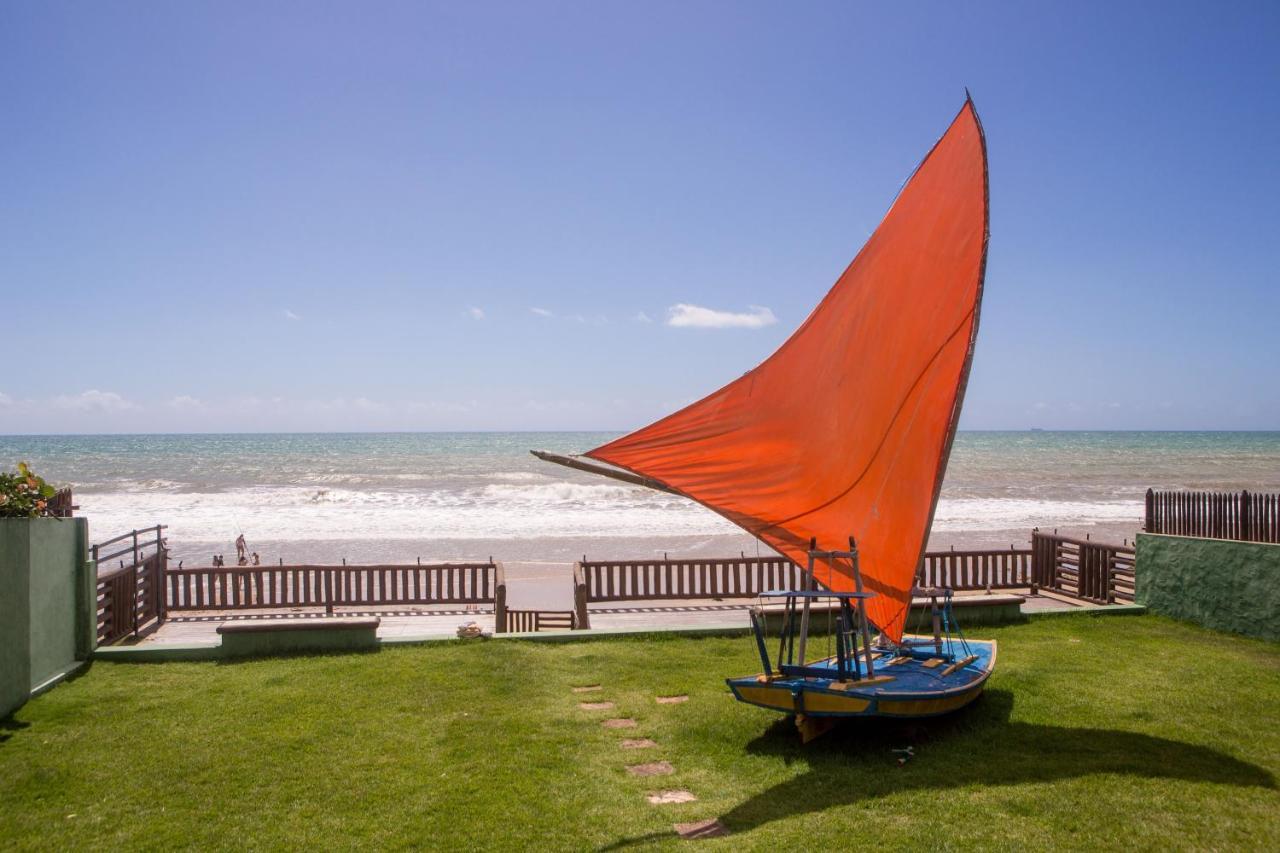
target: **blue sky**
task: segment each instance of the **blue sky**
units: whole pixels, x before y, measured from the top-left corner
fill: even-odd
[[[1280,4],[806,3],[9,3],[0,4],[0,78],[6,82],[0,148],[0,274],[8,343],[0,372],[0,432],[634,428],[708,392],[766,358],[804,318],[873,230],[904,180],[972,90],[987,131],[991,165],[992,235],[981,333],[962,427],[1280,429],[1280,364],[1274,347],[1280,307]]]

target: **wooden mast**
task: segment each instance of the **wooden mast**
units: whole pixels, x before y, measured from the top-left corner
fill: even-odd
[[[544,461],[552,462],[566,467],[612,478],[624,482],[682,496],[680,492],[673,489],[658,480],[609,466],[583,460],[578,457],[566,456],[545,451],[531,450],[531,454]]]

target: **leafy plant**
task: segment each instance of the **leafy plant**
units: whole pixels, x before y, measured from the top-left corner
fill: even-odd
[[[0,517],[17,518],[33,518],[47,514],[48,501],[57,491],[43,479],[33,473],[25,462],[20,462],[16,473],[0,472]]]

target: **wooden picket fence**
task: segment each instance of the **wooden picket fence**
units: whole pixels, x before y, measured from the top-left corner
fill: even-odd
[[[174,569],[166,574],[168,607],[174,611],[205,610],[287,609],[292,607],[377,606],[390,605],[495,603],[499,588],[506,588],[501,563],[469,563],[352,566],[342,565],[292,565]]]
[[[1153,533],[1269,543],[1280,543],[1280,493],[1252,493],[1245,491],[1230,493],[1199,491],[1158,491],[1147,489],[1144,530]]]
[[[1016,549],[1012,547],[1008,549],[927,552],[917,584],[922,587],[949,588],[956,591],[969,591],[1019,588],[1032,586],[1032,549]]]

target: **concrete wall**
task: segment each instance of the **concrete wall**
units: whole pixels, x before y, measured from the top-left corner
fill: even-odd
[[[0,717],[24,703],[32,690],[61,675],[90,653],[95,632],[91,626],[94,584],[90,564],[86,561],[87,527],[86,519],[0,519]]]
[[[1280,545],[1153,534],[1138,534],[1135,570],[1136,600],[1151,611],[1196,622],[1207,627],[1280,641]]]

